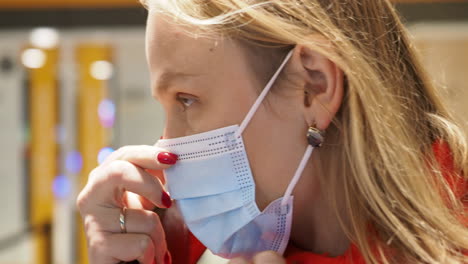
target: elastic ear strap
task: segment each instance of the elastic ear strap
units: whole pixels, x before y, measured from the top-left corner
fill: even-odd
[[[276,80],[278,76],[286,64],[289,60],[293,53],[292,49],[286,56],[284,60],[275,73],[269,81],[251,108],[242,122],[239,128],[236,132],[236,138],[240,136],[243,132],[249,123],[255,113],[266,96]]]
[[[310,145],[308,145],[306,150],[300,163],[290,183],[287,188],[285,193],[282,199],[281,204],[282,207],[286,205],[288,200],[289,196],[291,196],[292,192],[297,184],[307,163],[311,156],[314,149],[314,147]]]

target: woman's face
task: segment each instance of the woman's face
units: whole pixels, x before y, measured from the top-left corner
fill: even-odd
[[[236,41],[224,38],[193,37],[188,35],[185,28],[168,22],[161,14],[150,12],[147,27],[147,54],[152,84],[152,94],[163,106],[166,118],[163,138],[173,138],[195,134],[235,124],[240,124],[273,73],[281,62],[281,57],[272,65],[268,62],[256,60],[256,55],[247,51],[246,46]],[[294,81],[294,73],[286,78],[280,77],[262,105],[256,113],[243,134],[244,141],[256,184],[256,201],[261,210],[272,201],[283,195],[299,163],[307,144],[305,137],[307,126],[301,107],[304,101],[304,90],[291,88]],[[311,191],[309,177],[302,177],[295,193],[302,189]],[[282,72],[288,71],[288,65]]]

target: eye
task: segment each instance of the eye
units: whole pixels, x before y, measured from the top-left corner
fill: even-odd
[[[191,98],[180,98],[180,101],[187,107],[188,107],[195,102],[195,99]]]
[[[190,107],[197,99],[193,96],[186,94],[182,93],[178,93],[176,97],[177,101],[179,101],[184,107],[185,108]]]

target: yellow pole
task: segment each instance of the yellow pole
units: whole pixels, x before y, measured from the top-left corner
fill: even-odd
[[[98,165],[97,161],[97,157],[100,150],[107,145],[107,130],[101,125],[98,113],[98,107],[100,103],[107,95],[108,84],[106,80],[100,80],[91,74],[91,70],[95,62],[100,61],[105,61],[110,62],[112,50],[110,46],[101,44],[83,44],[77,47],[76,54],[76,58],[78,66],[78,96],[77,100],[78,104],[78,148],[82,155],[83,159],[83,166],[80,177],[80,187],[83,188],[87,181],[89,172]],[[79,241],[78,258],[78,263],[83,264],[88,263],[88,257],[85,237],[82,224],[78,226]],[[78,223],[83,223],[80,217]]]
[[[57,49],[52,49],[48,50],[43,50],[45,57],[45,62],[43,66],[29,71],[29,77],[30,83],[29,90],[31,141],[30,186],[30,217],[32,226],[40,228],[33,234],[36,264],[50,264],[52,259],[51,236],[50,228],[52,224],[53,208],[53,199],[52,184],[57,172],[57,153],[58,149],[56,141],[55,129],[57,122],[58,99],[57,92],[57,59],[58,53]]]

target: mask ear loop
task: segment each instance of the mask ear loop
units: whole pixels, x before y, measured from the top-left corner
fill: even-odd
[[[288,199],[291,195],[301,176],[303,171],[304,171],[306,165],[311,156],[314,149],[315,149],[312,145],[308,145],[305,152],[293,177],[285,192],[285,193],[281,201],[281,207],[283,208],[287,205]]]
[[[291,50],[286,56],[282,63],[269,81],[253,105],[240,125],[239,129],[235,132],[235,138],[239,138],[249,123],[255,113],[273,85],[277,78],[280,73],[293,54],[293,50]]]
[[[290,50],[283,61],[269,81],[259,96],[256,100],[244,119],[235,133],[235,138],[240,137],[247,126],[251,120],[276,80],[286,64],[292,56],[294,50]],[[314,148],[312,145],[308,145],[304,155],[289,185],[281,202],[281,207],[287,209],[286,207],[288,199],[301,176],[303,171],[305,168]]]

